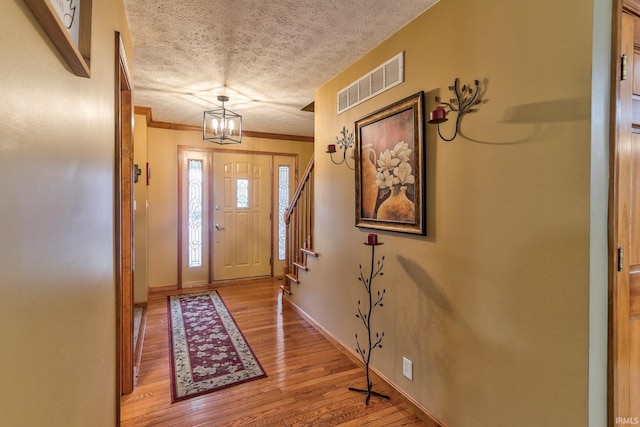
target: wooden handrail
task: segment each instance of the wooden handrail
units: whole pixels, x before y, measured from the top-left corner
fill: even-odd
[[[297,205],[300,198],[302,192],[305,188],[307,183],[314,168],[314,153],[312,156],[300,181],[300,182],[292,198],[289,208],[285,211],[284,216],[284,220],[286,224],[289,224],[292,211]]]
[[[284,272],[285,280],[282,288],[284,292],[291,293],[291,282],[299,283],[298,270],[309,271],[306,264],[307,256],[318,256],[313,247],[314,220],[313,215],[313,180],[314,156],[312,156],[293,196],[289,207],[284,214],[284,221],[286,225],[286,238]]]

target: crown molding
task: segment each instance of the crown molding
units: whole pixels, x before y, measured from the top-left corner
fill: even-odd
[[[147,118],[146,119],[147,126],[150,126],[152,121],[152,113],[151,108],[147,107],[143,107],[135,106],[134,109],[134,114],[137,115],[143,115]]]
[[[164,129],[187,131],[202,131],[202,127],[198,126],[166,122],[154,121],[152,117],[152,109],[148,107],[135,106],[134,111],[136,115],[141,115],[145,116],[147,125],[149,127]],[[242,134],[245,136],[257,138],[272,139],[293,141],[314,143],[314,137],[300,136],[296,135],[278,134],[243,130]]]

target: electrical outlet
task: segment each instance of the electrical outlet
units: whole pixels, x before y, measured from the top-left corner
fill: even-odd
[[[412,361],[408,359],[405,357],[403,357],[403,375],[410,380],[412,380]]]

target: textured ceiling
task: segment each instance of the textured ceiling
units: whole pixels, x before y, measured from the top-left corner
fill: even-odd
[[[154,121],[159,121],[198,126],[202,124],[202,111],[219,107],[218,94],[231,97],[225,107],[243,116],[243,128],[250,131],[307,136],[313,136],[313,113],[300,111],[314,100],[314,90],[336,75],[430,7],[439,0],[155,0],[124,0],[134,47],[133,81],[135,106],[151,107]]]

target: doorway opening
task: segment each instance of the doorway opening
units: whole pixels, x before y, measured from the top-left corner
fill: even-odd
[[[282,276],[284,257],[284,213],[292,196],[297,176],[297,156],[286,154],[179,147],[178,190],[178,288],[201,286],[216,282],[248,278]]]

